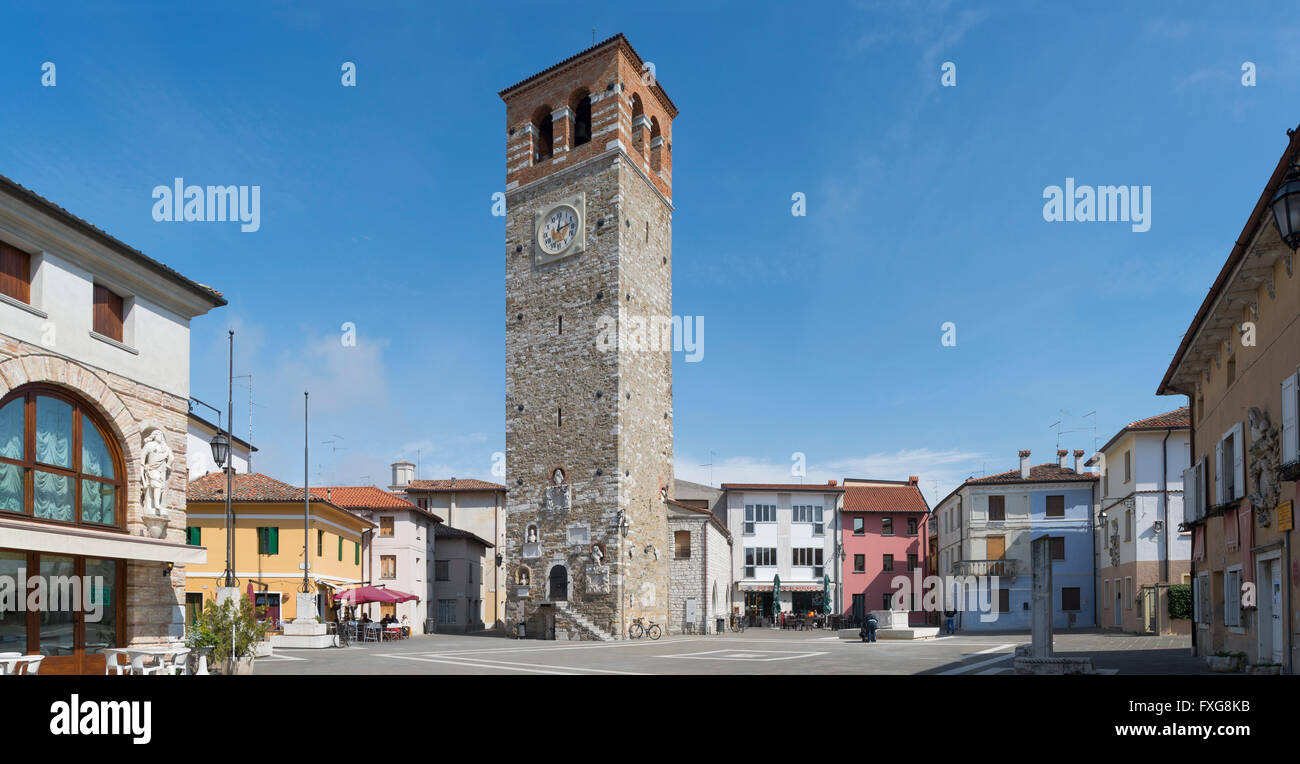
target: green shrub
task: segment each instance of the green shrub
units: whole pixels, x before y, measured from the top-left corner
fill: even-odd
[[[219,663],[230,658],[233,651],[235,657],[248,657],[254,655],[254,646],[265,638],[265,629],[257,620],[254,608],[247,596],[242,595],[236,600],[232,598],[220,603],[212,602],[200,612],[186,635],[186,644],[193,650],[209,650],[213,661]]]
[[[1168,587],[1167,592],[1168,611],[1170,619],[1186,619],[1190,620],[1193,616],[1193,604],[1191,588],[1191,584],[1181,584]]]

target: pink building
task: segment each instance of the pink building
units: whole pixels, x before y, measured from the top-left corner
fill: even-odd
[[[929,507],[918,486],[918,477],[912,476],[906,481],[844,479],[845,491],[839,526],[843,556],[841,574],[844,595],[841,614],[859,620],[869,611],[902,608],[903,604],[895,601],[893,581],[899,575],[911,577],[914,572],[923,579],[926,574],[927,526]],[[919,600],[905,606],[912,612],[909,620],[913,623],[926,623],[925,613],[919,612]]]

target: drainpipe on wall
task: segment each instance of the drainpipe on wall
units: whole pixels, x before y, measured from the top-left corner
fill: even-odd
[[[1191,551],[1189,558],[1189,571],[1194,599],[1193,606],[1193,616],[1190,630],[1191,634],[1191,654],[1195,656],[1199,655],[1197,638],[1199,626],[1195,617],[1196,605],[1200,595],[1197,589],[1197,575],[1195,553],[1195,527],[1192,528]],[[1189,465],[1196,463],[1195,456],[1196,429],[1195,424],[1197,412],[1193,407],[1194,403],[1190,393],[1184,393],[1188,398],[1189,420]]]
[[[1169,551],[1168,540],[1169,536],[1168,509],[1169,492],[1167,471],[1168,459],[1167,442],[1172,433],[1174,428],[1167,428],[1165,436],[1162,442],[1162,473],[1161,477],[1162,493],[1161,519],[1162,525],[1162,541],[1161,545],[1162,553],[1161,567],[1162,573],[1161,578],[1167,585],[1169,581]],[[1159,615],[1157,612],[1157,632],[1158,630]]]

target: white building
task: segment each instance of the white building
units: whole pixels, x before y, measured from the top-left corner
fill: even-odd
[[[105,673],[103,649],[159,643],[182,636],[186,565],[206,562],[207,549],[186,544],[186,438],[184,420],[189,390],[190,321],[227,302],[218,292],[195,282],[5,177],[0,176],[0,580],[22,582],[14,594],[20,602],[39,593],[24,571],[95,577],[103,610],[95,619],[81,606],[0,610],[0,652],[39,653],[48,656],[39,668],[41,674]]]
[[[667,499],[667,509],[669,533],[668,546],[672,551],[670,566],[670,593],[668,633],[715,633],[720,618],[725,623],[730,611],[733,576],[733,540],[722,519],[700,501]]]
[[[378,604],[365,606],[376,621],[386,615],[392,615],[400,620],[406,618],[413,632],[433,632],[431,602],[435,601],[434,579],[435,549],[434,526],[441,522],[442,518],[392,493],[374,486],[312,487],[311,492],[368,519],[378,527],[368,536],[362,573],[364,585],[379,586],[418,596],[420,600],[394,604]]]
[[[1101,479],[1096,489],[1098,512],[1096,527],[1098,622],[1103,627],[1138,633],[1172,633],[1183,626],[1170,623],[1164,589],[1169,584],[1190,583],[1191,534],[1178,529],[1183,520],[1183,473],[1190,465],[1191,439],[1188,408],[1184,408],[1133,422],[1119,431],[1088,463],[1100,467]]]
[[[780,577],[780,609],[784,614],[823,610],[818,601],[822,598],[826,575],[830,577],[829,591],[833,603],[839,583],[834,531],[844,490],[832,481],[826,485],[782,484],[721,484],[725,494],[726,525],[733,538],[733,577],[732,606],[745,614],[751,623],[769,623],[772,615],[774,579]]]
[[[214,461],[211,451],[211,441],[218,431],[225,430],[191,411],[188,416],[187,437],[187,463],[189,479],[194,480],[207,474],[221,471]],[[248,472],[252,453],[258,450],[246,441],[237,437],[230,436],[230,459],[236,473],[243,474]]]

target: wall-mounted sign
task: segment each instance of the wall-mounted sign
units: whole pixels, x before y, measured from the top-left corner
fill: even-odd
[[[1293,501],[1285,501],[1278,504],[1277,510],[1278,512],[1278,530],[1283,532],[1292,530],[1294,528],[1293,513]]]

